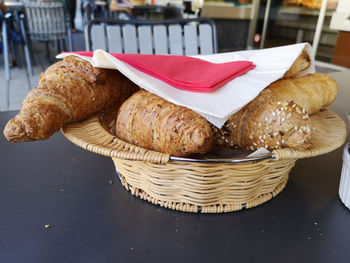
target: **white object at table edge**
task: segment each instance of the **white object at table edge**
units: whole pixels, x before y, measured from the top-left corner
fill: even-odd
[[[160,80],[146,74],[117,59],[103,50],[96,50],[92,58],[76,55],[90,62],[93,66],[102,68],[117,69],[123,74],[140,87],[173,103],[179,105],[192,109],[204,117],[211,123],[220,129],[228,118],[254,99],[263,89],[273,82],[281,78],[290,68],[299,55],[304,50],[309,53],[311,60],[311,67],[304,71],[299,73],[300,76],[315,72],[312,47],[307,43],[297,44],[265,49],[231,52],[208,55],[193,56],[214,63],[223,63],[227,62],[245,60],[253,62],[256,66],[256,68],[243,75],[232,80],[213,92],[207,93],[191,92],[178,89]],[[68,52],[57,56],[57,58],[63,58],[70,55]]]
[[[341,173],[341,177],[339,185],[339,196],[342,201],[346,207],[350,209],[350,159],[349,144],[346,144],[343,151],[343,164]]]

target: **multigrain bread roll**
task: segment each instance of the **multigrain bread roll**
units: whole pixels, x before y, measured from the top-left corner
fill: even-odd
[[[302,52],[294,62],[292,66],[290,68],[284,75],[283,77],[286,78],[290,78],[297,75],[300,72],[305,70],[311,66],[311,59],[308,53],[304,50]]]
[[[295,149],[305,149],[310,145],[311,135],[311,123],[308,115],[305,110],[293,102],[289,101],[280,101],[275,99],[271,91],[266,88],[260,95],[238,112],[234,114],[230,118],[221,129],[214,128],[214,133],[218,144],[230,147],[237,147],[246,150],[255,150],[259,148],[265,148],[271,150],[285,147],[289,147]]]
[[[292,101],[304,108],[310,115],[318,111],[323,107],[330,105],[335,99],[337,94],[338,89],[338,85],[336,81],[327,75],[325,74],[315,73],[317,74],[309,74],[305,76],[301,77],[296,77],[289,79],[283,79],[278,81],[271,84],[268,88],[273,94],[277,100],[283,100]]]
[[[259,96],[247,105],[241,110],[231,116],[222,129],[213,128],[217,143],[232,147],[233,146],[249,150],[255,150],[262,147],[272,150],[278,148],[289,147],[295,149],[304,149],[308,147],[310,143],[312,130],[309,115],[316,112],[333,102],[336,97],[338,88],[336,81],[324,74],[310,74],[303,77],[296,77],[289,79],[282,79],[272,84],[260,93]]]
[[[213,143],[213,136],[211,128],[208,122],[201,116],[190,109],[173,104],[161,98],[143,90],[136,93],[123,103],[118,112],[115,129],[116,135],[121,139],[132,144],[145,148],[162,152],[175,156],[186,156],[195,153],[205,153],[210,151]]]
[[[8,122],[4,130],[4,134],[7,139],[12,142],[20,142],[46,139],[61,128],[64,124],[74,122],[83,119],[92,114],[102,110],[115,103],[124,101],[138,88],[116,70],[101,69],[95,68],[89,63],[79,58],[71,56],[51,66],[44,72],[40,78],[38,86],[29,93],[23,102],[20,113]]]

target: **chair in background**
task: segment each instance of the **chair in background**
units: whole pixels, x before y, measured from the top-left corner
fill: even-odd
[[[85,27],[89,22],[90,21],[94,19],[94,14],[95,6],[94,2],[90,2],[92,3],[88,2],[90,1],[84,2],[84,0],[81,6],[83,22],[83,26]]]
[[[0,13],[2,17],[2,26],[1,30],[2,42],[2,50],[4,58],[4,62],[6,78],[8,80],[10,80],[11,75],[10,74],[10,63],[9,46],[9,42],[7,30],[7,25],[8,15],[1,13]]]
[[[4,57],[4,62],[6,78],[7,80],[11,80],[10,63],[10,52],[20,67],[20,54],[22,50],[17,48],[23,48],[27,67],[29,75],[33,75],[32,64],[30,53],[29,44],[26,37],[24,26],[24,15],[18,10],[12,10],[5,13],[0,12],[2,19],[1,31],[2,49]]]
[[[96,17],[102,17],[107,18],[108,16],[108,1],[102,1],[83,0],[81,4],[82,15],[83,21],[83,25],[84,27],[92,20]]]
[[[63,1],[51,1],[47,2],[29,1],[24,1],[24,5],[28,29],[28,32],[30,40],[42,41],[45,42],[47,54],[48,59],[50,59],[49,42],[57,41],[58,53],[61,52],[61,45],[60,40],[63,44],[63,49],[66,49],[66,41],[68,44],[68,51],[72,51],[72,39],[68,16],[66,16]]]
[[[213,21],[207,18],[184,19],[164,20],[152,20],[148,21],[138,20],[124,20],[104,19],[103,18],[91,20],[85,29],[85,44],[88,51],[100,49],[113,53],[152,54],[192,55],[203,55],[217,53],[216,29]]]

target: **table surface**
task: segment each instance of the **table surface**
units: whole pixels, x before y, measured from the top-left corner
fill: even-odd
[[[340,200],[337,193],[342,163],[342,148],[321,156],[299,160],[291,172],[289,181],[285,189],[276,197],[264,204],[254,208],[226,214],[193,214],[174,211],[152,205],[129,194],[121,185],[114,172],[114,167],[111,159],[84,150],[67,141],[59,132],[46,141],[16,144],[8,143],[4,137],[0,137],[0,262],[85,262],[257,262],[350,262],[350,213]],[[345,118],[345,112],[349,111],[350,89],[347,85],[350,73],[331,74],[340,82],[339,96],[336,101],[330,108]],[[3,128],[8,119],[14,116],[17,112],[2,112],[0,116],[0,127]],[[113,185],[108,182],[115,178]],[[45,228],[48,223],[51,227]]]

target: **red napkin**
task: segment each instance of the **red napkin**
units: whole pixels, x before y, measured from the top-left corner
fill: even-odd
[[[205,61],[201,59],[185,56],[163,55],[126,54],[110,54],[114,57],[147,74],[159,79],[177,88],[188,91],[203,92],[210,92],[215,90],[231,80],[246,73],[256,67],[251,61],[237,61],[225,63],[213,63]],[[91,57],[93,56],[93,52],[70,52],[74,54]]]

